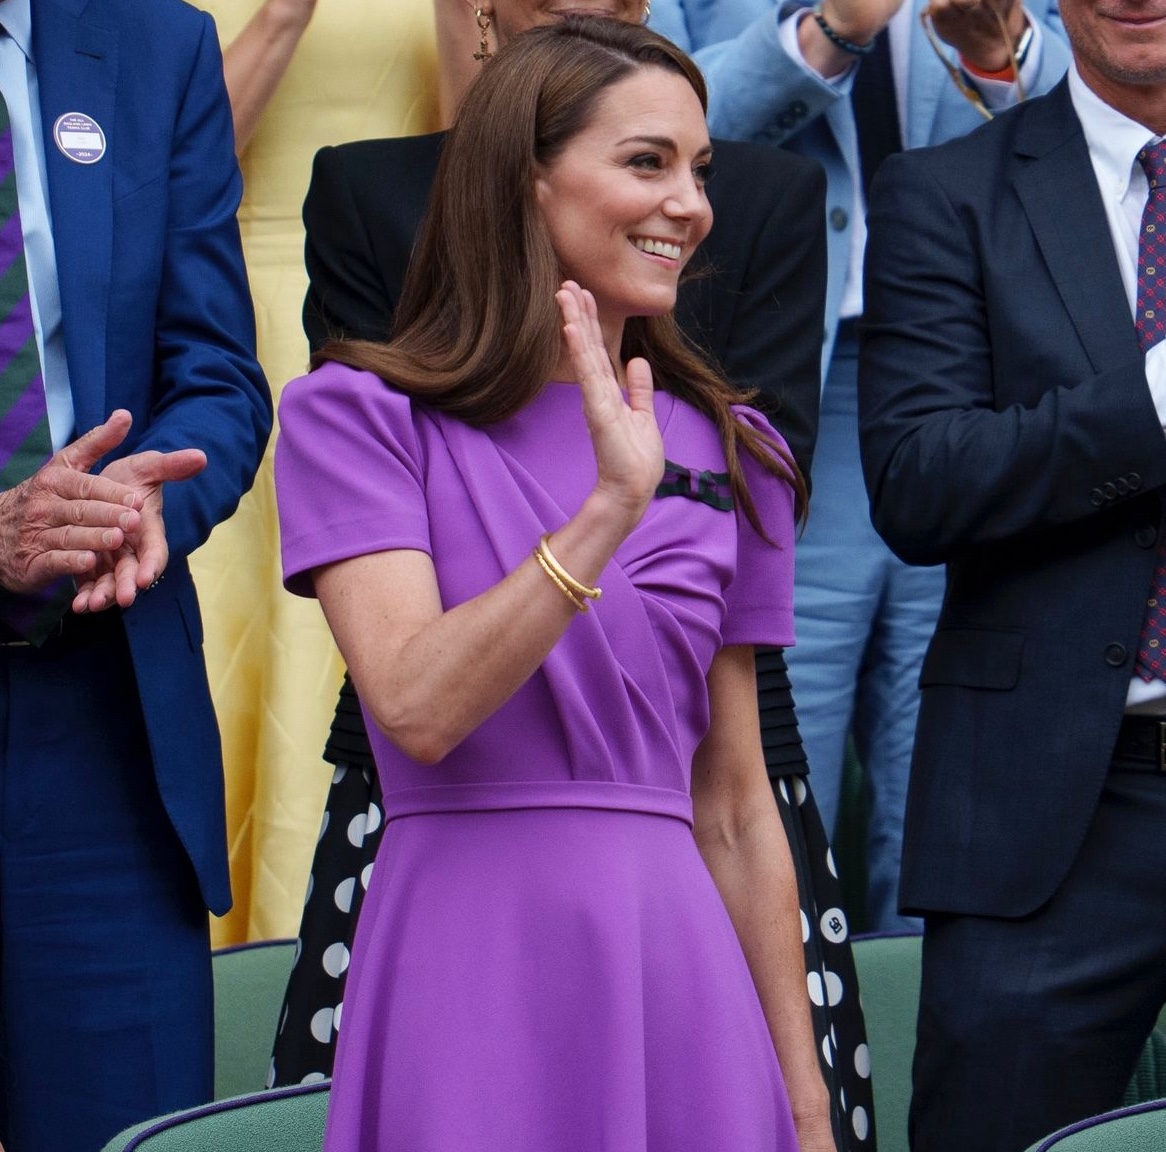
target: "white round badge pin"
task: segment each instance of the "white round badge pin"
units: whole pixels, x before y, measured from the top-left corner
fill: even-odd
[[[60,116],[53,125],[53,138],[60,152],[74,162],[87,165],[96,163],[104,156],[106,149],[106,138],[99,124],[85,113],[69,112]]]

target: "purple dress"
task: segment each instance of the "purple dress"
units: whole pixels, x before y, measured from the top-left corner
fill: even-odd
[[[690,759],[709,722],[705,674],[723,643],[788,645],[792,639],[792,493],[748,458],[744,460],[751,493],[778,548],[759,538],[743,516],[685,495],[657,498],[599,579],[604,596],[575,618],[535,676],[439,764],[424,767],[404,757],[370,722],[387,823],[358,928],[340,1028],[326,1152],[778,1152],[797,1148],[781,1075],[756,991],[730,920],[691,835]],[[595,482],[595,466],[576,385],[551,384],[515,418],[484,431],[417,406],[374,376],[329,364],[284,389],[276,455],[285,580],[290,590],[308,595],[313,566],[389,548],[427,551],[447,608],[484,592],[522,562],[544,531],[553,531],[573,514]],[[722,490],[725,461],[715,428],[682,401],[657,393],[656,410],[669,460],[689,469],[688,496]],[[739,418],[769,428],[751,409]]]

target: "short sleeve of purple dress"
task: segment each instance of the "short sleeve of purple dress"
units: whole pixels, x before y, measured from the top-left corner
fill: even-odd
[[[770,545],[728,504],[724,455],[712,423],[673,396],[657,394],[656,407],[669,463],[668,482],[602,575],[603,598],[575,618],[540,670],[510,701],[436,766],[414,764],[370,725],[388,822],[358,927],[339,1038],[325,1152],[710,1152],[794,1152],[796,1141],[773,1045],[738,940],[692,837],[688,771],[708,721],[706,671],[722,644],[789,644],[792,640],[793,494],[750,460],[746,472]],[[566,522],[595,482],[595,467],[576,385],[551,384],[514,419],[482,431],[409,402],[374,376],[328,364],[284,389],[275,462],[285,577],[290,590],[310,594],[309,570],[320,564],[385,549],[414,548],[431,554],[446,608],[480,594],[524,561],[540,535]],[[743,410],[739,417],[766,427],[760,415]]]

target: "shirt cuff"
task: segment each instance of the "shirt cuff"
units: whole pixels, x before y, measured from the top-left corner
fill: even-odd
[[[786,52],[808,75],[837,89],[841,89],[854,73],[856,64],[852,63],[837,74],[827,77],[823,76],[804,59],[798,39],[798,27],[802,19],[812,19],[812,10],[808,8],[799,8],[787,16],[780,19],[778,27],[779,40]]]
[[[992,80],[973,75],[965,71],[965,75],[979,92],[987,108],[996,112],[1017,103],[1017,86],[1013,80]],[[1044,33],[1041,25],[1026,8],[1024,13],[1034,33],[1025,59],[1020,69],[1020,80],[1026,93],[1032,93],[1040,73]]]

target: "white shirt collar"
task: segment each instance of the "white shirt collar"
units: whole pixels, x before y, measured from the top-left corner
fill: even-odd
[[[1125,196],[1135,170],[1140,177],[1142,170],[1136,156],[1146,145],[1159,139],[1145,126],[1119,112],[1105,102],[1084,83],[1074,63],[1069,66],[1068,80],[1071,98],[1082,125],[1088,148],[1105,190],[1113,190],[1119,200]]]

